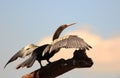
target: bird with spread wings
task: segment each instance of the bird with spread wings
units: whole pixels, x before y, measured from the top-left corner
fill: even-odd
[[[18,58],[20,57],[23,58],[29,55],[31,55],[27,60],[17,66],[17,68],[22,67],[26,67],[24,66],[29,67],[31,67],[33,64],[35,60],[39,60],[38,61],[42,67],[41,60],[45,60],[45,59],[50,63],[49,59],[57,52],[54,52],[50,54],[48,53],[50,52],[45,52],[47,53],[43,56],[42,57],[43,51],[48,45],[49,47],[49,44],[46,44],[41,46],[37,46],[33,44],[30,44],[28,45],[24,47],[19,51],[8,61],[4,67],[5,68],[9,63],[14,61]],[[62,31],[66,28],[75,24],[77,23],[73,23],[71,24],[64,24],[59,27],[58,28],[54,34],[53,37],[53,41],[58,38]]]

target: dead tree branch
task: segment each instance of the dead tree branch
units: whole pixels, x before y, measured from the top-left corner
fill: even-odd
[[[60,75],[65,73],[66,72],[67,72],[75,68],[87,68],[92,66],[93,64],[93,63],[92,59],[87,56],[85,50],[77,50],[74,52],[74,56],[72,58],[67,60],[61,59],[52,63],[47,65],[44,67],[32,72],[33,73],[28,74],[23,76],[22,78],[54,78]]]

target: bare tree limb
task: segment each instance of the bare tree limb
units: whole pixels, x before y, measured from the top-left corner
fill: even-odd
[[[92,59],[87,56],[85,50],[77,50],[74,52],[74,56],[72,58],[67,60],[61,59],[52,63],[47,65],[44,67],[32,72],[33,73],[28,74],[23,76],[22,78],[54,78],[60,75],[65,73],[66,72],[67,72],[75,68],[87,68],[92,66],[93,64],[93,63]]]

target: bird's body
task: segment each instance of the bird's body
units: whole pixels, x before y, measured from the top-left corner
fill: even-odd
[[[48,60],[56,53],[56,51],[52,51],[49,55],[49,52],[45,53],[45,55],[43,57],[42,54],[44,49],[48,46],[50,45],[48,44],[44,44],[46,45],[43,45],[34,50],[31,56],[31,57],[28,58],[28,59],[17,66],[16,69],[19,69],[21,67],[27,67],[27,68],[31,67],[34,63],[36,59],[40,64],[41,67],[43,67],[41,63],[42,60],[47,60],[48,63],[52,63]]]

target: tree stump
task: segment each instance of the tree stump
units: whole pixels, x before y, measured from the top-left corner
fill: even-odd
[[[48,64],[45,66],[35,71],[34,71],[31,73],[23,76],[22,78],[54,78],[62,74],[64,74],[64,73],[69,71],[75,68],[87,68],[92,66],[93,64],[93,63],[92,59],[87,56],[85,50],[75,50],[74,55],[71,59],[66,60],[62,59],[60,59],[50,64]]]

